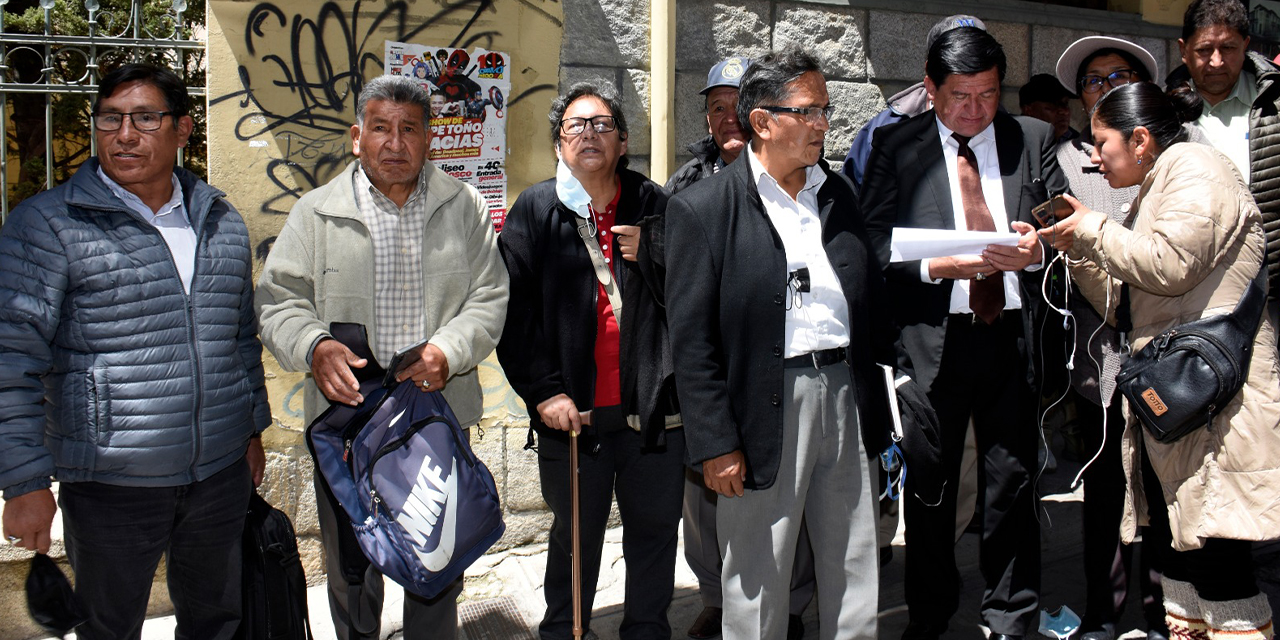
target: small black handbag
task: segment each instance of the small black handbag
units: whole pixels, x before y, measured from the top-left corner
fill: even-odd
[[[1198,428],[1209,426],[1213,418],[1239,393],[1247,378],[1255,339],[1265,305],[1267,281],[1265,261],[1232,313],[1204,318],[1177,326],[1155,337],[1141,350],[1130,357],[1117,376],[1117,386],[1127,399],[1131,410],[1154,439],[1162,443],[1174,442]],[[1131,327],[1128,303],[1128,284],[1122,287],[1120,308],[1117,312],[1118,328],[1126,334]]]

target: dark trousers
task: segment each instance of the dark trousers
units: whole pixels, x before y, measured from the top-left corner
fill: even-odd
[[[623,553],[626,563],[624,613],[619,632],[623,640],[671,638],[671,629],[666,613],[672,597],[684,479],[684,436],[681,428],[667,431],[665,451],[641,452],[641,435],[627,427],[615,428],[599,424],[602,411],[595,411],[596,433],[579,438],[579,480],[581,579],[581,608],[584,633],[589,629],[606,526],[614,493],[623,523]],[[543,588],[548,610],[538,628],[543,640],[572,638],[571,552],[572,540],[569,444],[566,434],[538,434],[539,469],[543,496],[554,514]]]
[[[1094,458],[1084,473],[1083,530],[1086,607],[1082,628],[1086,632],[1099,630],[1104,623],[1118,623],[1126,604],[1133,550],[1130,545],[1121,544],[1119,536],[1126,486],[1120,445],[1125,425],[1121,397],[1117,394],[1106,411],[1105,443],[1103,436],[1104,408],[1082,399],[1075,404],[1086,455]],[[1167,635],[1160,577],[1167,557],[1172,553],[1167,511],[1157,507],[1150,512],[1151,526],[1143,527],[1139,575],[1143,612],[1148,629]],[[1152,472],[1143,480],[1149,504],[1164,505],[1159,482]]]
[[[1191,584],[1195,589],[1200,599],[1206,601],[1230,601],[1250,598],[1260,593],[1254,574],[1253,543],[1249,541],[1209,538],[1201,548],[1185,551],[1173,551],[1169,553],[1164,573],[1167,578]],[[1158,481],[1143,451],[1142,460],[1144,481],[1154,481],[1158,486]],[[1159,500],[1148,503],[1148,513],[1167,509],[1162,493],[1156,496]],[[1168,527],[1167,514],[1163,522]]]
[[[114,640],[140,638],[154,575],[161,557],[166,557],[168,586],[177,622],[176,639],[227,639],[237,632],[241,616],[241,538],[252,485],[247,464],[243,459],[203,481],[176,487],[123,487],[94,482],[62,483],[59,490],[59,503],[63,514],[65,547],[75,576],[75,592],[84,605],[90,621],[76,628],[77,638]]]
[[[1027,364],[1017,348],[1023,332],[1018,312],[1007,312],[993,325],[972,322],[967,315],[951,315],[945,338],[939,373],[928,394],[940,421],[942,461],[947,481],[940,505],[929,507],[916,498],[903,507],[906,526],[905,594],[910,618],[905,638],[941,636],[959,605],[960,578],[955,559],[955,530],[957,487],[967,425],[972,417],[980,466],[978,489],[983,532],[980,547],[980,570],[983,578],[982,619],[993,633],[1023,635],[1034,629],[1032,622],[1037,610],[1040,575],[1040,542],[1032,475],[1035,468],[1038,438],[1034,404],[1036,395],[1026,380]],[[907,495],[915,495],[911,473],[907,473]]]
[[[349,518],[330,502],[318,471],[314,478],[317,501],[317,513],[325,556],[329,602],[336,635],[339,640],[374,640],[381,637],[381,615],[384,597],[384,577],[374,566],[369,565],[359,581],[348,581],[343,572],[345,560],[337,532],[339,527],[352,527]],[[435,598],[429,599],[405,592],[403,606],[403,636],[408,640],[452,640],[457,637],[458,617],[457,600],[463,589],[462,576]]]

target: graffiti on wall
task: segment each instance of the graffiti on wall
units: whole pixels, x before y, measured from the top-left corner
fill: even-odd
[[[519,50],[499,27],[520,29],[518,36],[528,36],[538,28],[562,31],[558,0],[399,0],[393,2],[276,0],[249,6],[236,2],[212,2],[210,8],[221,15],[235,77],[210,94],[211,138],[221,138],[222,145],[211,145],[211,151],[232,160],[232,174],[223,180],[243,181],[234,198],[250,223],[257,261],[265,261],[285,216],[301,196],[337,176],[352,159],[349,130],[354,119],[355,101],[365,81],[384,72],[385,41],[448,43],[449,47]],[[522,415],[525,411],[493,359],[480,364],[487,416]],[[277,388],[272,390],[273,412],[285,427],[302,428],[303,376],[295,373],[275,372]],[[516,85],[506,102],[508,111],[532,95],[555,96],[556,85],[534,81]],[[527,77],[557,78],[555,60],[540,56],[547,68]],[[242,154],[246,145],[251,152],[248,163]],[[527,38],[544,46],[546,38]]]
[[[356,98],[366,79],[383,73],[384,41],[411,42],[428,33],[433,41],[441,41],[441,28],[460,23],[447,37],[451,47],[493,47],[503,32],[477,26],[486,12],[496,13],[495,0],[456,0],[443,2],[435,12],[426,16],[412,16],[407,2],[367,3],[358,0],[353,5],[297,3],[315,14],[288,13],[281,5],[263,1],[250,10],[243,26],[243,55],[237,62],[238,89],[210,98],[211,107],[233,101],[240,113],[234,121],[233,134],[238,141],[264,145],[263,137],[274,137],[280,156],[267,161],[264,178],[272,191],[260,200],[259,214],[285,215],[300,196],[340,173],[350,160],[349,129],[352,122]],[[512,106],[534,93],[555,91],[555,85],[543,84],[525,88],[507,102]],[[261,238],[255,252],[259,260],[264,259],[275,237]]]

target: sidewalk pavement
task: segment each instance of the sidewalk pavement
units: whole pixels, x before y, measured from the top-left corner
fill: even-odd
[[[544,607],[542,588],[547,544],[535,544],[485,556],[467,571],[467,585],[460,608],[463,640],[537,640],[536,627]],[[1084,614],[1080,504],[1082,491],[1069,492],[1068,485],[1079,466],[1067,463],[1042,479],[1040,489],[1043,494],[1042,529],[1042,608],[1054,613],[1061,605],[1069,605],[1077,614]],[[625,568],[621,550],[621,528],[608,530],[591,628],[601,640],[616,640],[621,622]],[[946,637],[950,640],[984,640],[987,631],[980,626],[977,610],[982,591],[977,559],[978,535],[966,532],[956,549],[964,586],[959,610]],[[880,570],[880,639],[897,640],[907,624],[903,590],[903,549],[900,529],[892,561]],[[670,611],[673,638],[684,640],[687,628],[702,609],[695,578],[683,559],[683,542],[677,564],[674,596]],[[335,638],[323,585],[309,589],[310,616],[316,638]],[[383,637],[400,638],[402,591],[388,580],[383,619]],[[1120,627],[1124,639],[1144,638],[1141,615],[1141,596],[1133,588]],[[146,621],[143,639],[173,638],[174,622],[171,616]],[[816,605],[811,604],[804,616],[806,640],[819,638]],[[1028,638],[1044,638],[1032,633]]]

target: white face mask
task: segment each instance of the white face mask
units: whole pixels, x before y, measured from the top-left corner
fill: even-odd
[[[556,174],[556,193],[559,200],[568,208],[584,219],[589,219],[591,199],[583,186],[563,161],[559,159]]]

